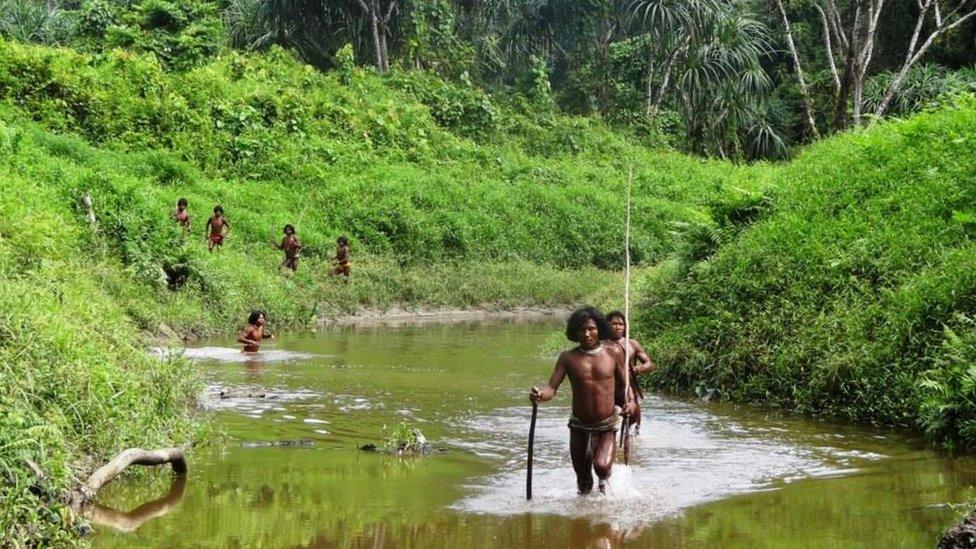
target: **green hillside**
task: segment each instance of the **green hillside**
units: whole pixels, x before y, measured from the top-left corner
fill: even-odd
[[[642,330],[662,367],[654,381],[661,388],[857,421],[922,428],[949,444],[976,445],[976,372],[973,368],[976,306],[976,159],[976,101],[970,96],[959,99],[956,106],[826,140],[809,149],[788,165],[766,170],[771,185],[767,204],[758,221],[736,236],[724,234],[720,227],[697,240],[707,252],[700,261],[673,261],[662,267],[645,285],[640,308]]]

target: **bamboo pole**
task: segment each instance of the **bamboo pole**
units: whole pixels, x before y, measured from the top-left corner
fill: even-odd
[[[625,342],[624,348],[625,354],[625,407],[627,407],[630,399],[630,356],[631,352],[630,337],[630,269],[631,265],[630,248],[631,220],[631,196],[632,190],[633,168],[629,167],[626,195],[625,255],[625,299],[624,310],[625,332],[624,336]],[[621,443],[624,453],[624,463],[629,464],[629,447],[628,443],[629,431],[629,417],[625,417],[622,426]]]

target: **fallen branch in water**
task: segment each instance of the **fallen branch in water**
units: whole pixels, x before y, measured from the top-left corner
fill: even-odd
[[[139,465],[150,466],[170,463],[175,474],[181,475],[187,473],[187,468],[183,448],[168,448],[156,450],[146,450],[138,448],[131,448],[122,451],[106,464],[94,472],[72,497],[71,504],[75,507],[79,507],[93,500],[98,491],[113,480],[127,468],[132,465]]]

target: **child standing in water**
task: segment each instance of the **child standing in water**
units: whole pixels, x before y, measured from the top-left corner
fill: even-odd
[[[340,236],[337,240],[337,252],[333,260],[335,267],[333,271],[333,275],[343,275],[347,281],[350,275],[350,266],[348,240],[345,236]]]
[[[209,218],[205,229],[209,236],[209,251],[212,252],[217,247],[221,246],[224,239],[227,233],[230,229],[229,221],[224,216],[224,211],[221,205],[216,205],[213,210],[214,215]]]
[[[274,244],[277,248],[284,251],[285,257],[281,267],[288,268],[297,273],[299,257],[302,246],[295,233],[295,228],[290,224],[286,224],[283,230],[285,235],[280,244]]]
[[[243,352],[248,353],[256,353],[260,351],[260,347],[263,339],[269,339],[274,340],[274,334],[266,333],[264,328],[266,320],[264,312],[259,310],[253,310],[250,314],[248,320],[248,326],[244,328],[237,338],[238,342],[244,345]]]
[[[187,232],[189,232],[191,228],[190,218],[187,210],[188,202],[186,198],[179,198],[175,209],[172,214],[173,219]]]

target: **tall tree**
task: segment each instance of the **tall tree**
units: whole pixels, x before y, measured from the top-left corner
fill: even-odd
[[[387,72],[389,68],[389,53],[387,37],[388,37],[390,20],[397,7],[397,0],[355,0],[368,19],[372,38],[377,67],[380,72]]]
[[[843,75],[840,80],[835,109],[835,130],[846,127],[848,119],[847,110],[849,102],[853,105],[853,119],[855,124],[860,124],[863,105],[863,86],[874,51],[879,20],[886,0],[852,0],[847,7],[847,18],[834,0],[820,0],[817,7],[825,13],[826,19],[834,38],[832,43],[837,51],[828,51],[828,55],[840,57],[843,61]]]
[[[792,59],[801,95],[804,111],[804,120],[811,135],[816,138],[819,138],[819,133],[814,119],[812,102],[800,60],[799,53],[794,40],[791,24],[783,0],[774,0],[783,24],[787,43]]]

